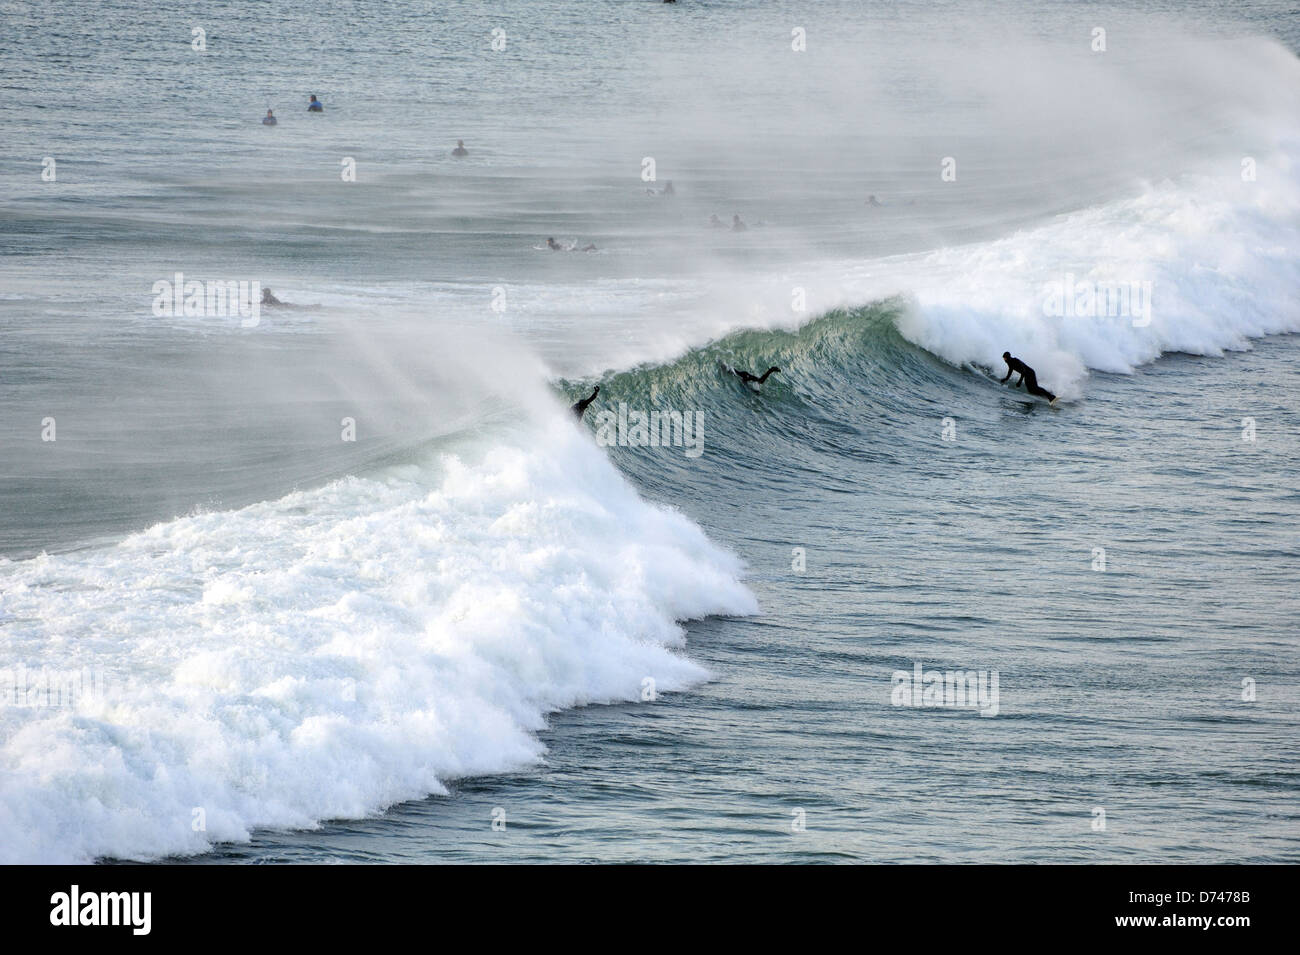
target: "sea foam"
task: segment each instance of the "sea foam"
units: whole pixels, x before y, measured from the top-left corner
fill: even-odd
[[[0,704],[0,863],[80,863],[103,857],[147,858],[204,851],[217,841],[246,839],[254,827],[310,827],[324,819],[367,815],[399,801],[445,791],[446,780],[533,765],[545,752],[536,735],[549,711],[592,703],[641,700],[650,677],[658,694],[706,680],[706,671],[683,655],[683,619],[756,612],[756,601],[740,581],[742,566],[679,513],[642,501],[600,451],[567,420],[548,420],[469,448],[229,512],[196,514],[152,527],[113,546],[0,564],[0,672],[89,669],[100,675],[106,691],[60,707]]]

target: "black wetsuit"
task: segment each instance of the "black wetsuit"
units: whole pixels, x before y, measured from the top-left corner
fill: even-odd
[[[1009,369],[1007,375],[1000,381],[1005,384],[1012,374],[1018,373],[1022,377],[1014,384],[1017,388],[1023,383],[1030,394],[1040,396],[1052,401],[1056,401],[1056,396],[1038,385],[1035,371],[1020,360],[1014,357],[1005,358]]]
[[[763,384],[772,373],[781,371],[776,367],[771,367],[761,377],[755,376],[748,372],[743,370],[735,369],[734,373],[746,382],[751,382]]]
[[[588,397],[577,402],[571,406],[571,411],[574,413],[578,420],[582,419],[586,409],[596,397],[599,392],[599,386],[596,386],[592,394]]]

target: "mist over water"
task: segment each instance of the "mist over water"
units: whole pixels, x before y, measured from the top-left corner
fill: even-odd
[[[1015,594],[1052,616],[1048,593],[1077,584],[1069,563],[1009,570],[990,530],[1041,517],[1052,540],[1083,539],[1089,483],[1102,481],[1112,436],[1188,410],[1137,382],[1170,353],[1215,357],[1300,328],[1300,77],[1295,19],[1283,5],[1157,5],[697,2],[609,2],[170,8],[146,4],[4,4],[0,51],[0,563],[1,668],[97,666],[118,678],[122,697],[74,712],[0,708],[0,835],[4,860],[41,861],[196,852],[257,830],[354,817],[445,789],[450,780],[536,765],[549,714],[586,703],[640,700],[647,675],[669,693],[747,666],[777,681],[795,644],[829,655],[839,639],[916,650],[880,620],[930,628],[973,600],[947,650],[1016,665],[1035,645],[999,646],[1002,619],[983,602]],[[936,421],[966,415],[991,435],[961,479],[983,503],[963,528],[977,584],[920,612],[882,569],[917,559],[962,566],[933,511],[954,488],[933,472]],[[1188,564],[1227,562],[1211,593],[1254,587],[1284,602],[1296,495],[1234,500],[1224,457],[1183,489],[1213,496],[1207,511],[1265,523],[1259,550],[1209,557],[1217,543],[1176,517]],[[1240,404],[1195,403],[1220,370],[1196,361],[1172,388],[1226,435],[1251,415],[1271,437],[1255,490],[1268,494],[1294,458],[1293,339],[1278,339],[1279,361],[1232,385]],[[703,411],[705,454],[593,447],[562,409],[599,382],[604,405]],[[282,300],[247,328],[237,315],[155,315],[155,282],[257,281]],[[991,463],[1006,444],[1046,463],[1068,457],[1077,484],[1024,513],[1024,490]],[[1142,315],[1052,315],[1044,305],[1053,282],[1147,291]],[[993,390],[1005,348],[1026,359],[1065,403],[1050,432],[1037,407]],[[845,575],[782,590],[791,546],[811,546],[822,527]],[[1270,616],[1220,619],[1254,673],[1250,650],[1295,632]],[[1194,625],[1132,580],[1132,618],[1158,617],[1170,642]],[[1200,453],[1192,426],[1151,437],[1154,472]],[[719,614],[702,627],[719,638],[705,665],[684,645],[681,622]],[[784,369],[757,397],[719,368]],[[1096,522],[1123,536],[1130,501],[1102,495]],[[756,625],[784,634],[748,660],[727,655]],[[843,517],[846,499],[891,519],[892,535]],[[1286,692],[1294,695],[1294,659],[1267,651]],[[1144,566],[1182,573],[1144,538]],[[194,805],[210,807],[207,835],[189,828]],[[587,246],[594,252],[548,252],[546,237]],[[1287,726],[1273,710],[1253,747]],[[846,713],[861,700],[840,684],[833,695]],[[871,605],[858,617],[841,609],[846,593]],[[141,806],[164,823],[132,823]],[[1245,572],[1263,558],[1277,577]],[[1032,493],[1062,481],[1046,470]]]

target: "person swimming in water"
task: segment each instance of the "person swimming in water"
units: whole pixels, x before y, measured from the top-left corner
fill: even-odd
[[[866,204],[875,207],[880,207],[882,204],[873,193],[867,197],[864,204]]]
[[[709,226],[712,228],[726,228],[726,224],[715,214],[711,214],[709,221]]]
[[[280,305],[284,304],[273,295],[272,291],[268,288],[263,288],[260,304],[263,305]]]
[[[1054,406],[1058,400],[1056,395],[1038,385],[1035,372],[1032,368],[1013,356],[1008,352],[1004,352],[1002,356],[1009,369],[1007,375],[1000,381],[1005,384],[1012,374],[1019,373],[1021,377],[1013,386],[1018,387],[1023,383],[1029,393],[1048,399],[1050,404]]]
[[[734,374],[741,378],[742,381],[749,383],[764,384],[769,376],[774,373],[781,373],[781,368],[772,366],[760,376],[756,376],[744,370],[738,369],[731,369]]]
[[[263,125],[276,125],[278,121],[274,116],[272,110],[268,108],[266,115],[261,121]]]
[[[552,237],[548,237],[546,241],[548,249],[552,251],[564,251],[571,252],[579,250],[576,242],[567,248],[561,245]],[[597,248],[594,243],[590,243],[579,251],[584,252],[597,251]]]
[[[468,155],[468,151],[464,146],[463,140],[458,139],[457,146],[451,151],[451,155],[458,157],[463,157]]]
[[[581,421],[587,408],[596,397],[601,388],[597,385],[590,396],[577,402],[571,406],[571,410],[579,421]]]
[[[733,222],[731,228],[732,231],[746,231],[748,227],[746,225],[740,218],[738,214],[733,214]]]
[[[313,93],[310,97],[310,101],[307,109],[311,112],[323,112],[323,104],[318,101],[316,96]]]

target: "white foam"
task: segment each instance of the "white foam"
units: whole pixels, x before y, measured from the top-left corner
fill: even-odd
[[[442,792],[448,778],[508,770],[538,761],[544,750],[536,735],[549,711],[589,703],[640,700],[644,677],[654,678],[658,692],[682,689],[708,676],[684,655],[681,621],[714,613],[754,613],[755,600],[739,581],[741,566],[682,515],[642,501],[603,455],[564,417],[512,433],[482,452],[399,468],[231,512],[200,514],[155,526],[112,547],[0,565],[4,612],[0,671],[93,668],[103,674],[108,692],[70,707],[0,706],[0,863],[85,862],[104,855],[138,858],[203,851],[216,841],[246,839],[253,827],[306,827],[328,818],[362,816],[404,799]],[[206,831],[193,828],[198,808],[204,811]]]
[[[1043,383],[1069,397],[1081,394],[1088,369],[1125,373],[1168,352],[1214,355],[1248,347],[1250,338],[1300,330],[1300,308],[1293,295],[1300,282],[1300,194],[1288,165],[1278,164],[1261,172],[1261,180],[1249,183],[1199,176],[1152,185],[1141,196],[1069,215],[1045,226],[977,246],[948,249],[894,263],[889,275],[895,290],[910,295],[915,304],[898,326],[909,340],[954,363],[977,363],[1003,370],[1000,354],[1007,349],[1035,366]],[[1071,287],[1149,290],[1150,308],[1148,314],[1052,314],[1052,292]]]

